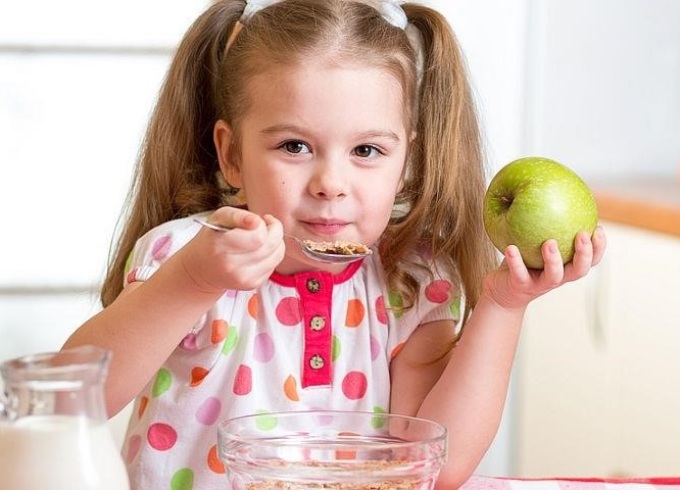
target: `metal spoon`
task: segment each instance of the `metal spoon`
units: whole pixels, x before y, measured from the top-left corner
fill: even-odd
[[[294,236],[285,233],[284,235],[296,241],[305,255],[315,260],[330,263],[334,263],[338,264],[345,263],[349,263],[363,258],[373,253],[370,249],[364,253],[354,253],[350,255],[331,253],[318,251],[313,248],[313,242],[304,241]],[[234,229],[211,223],[203,219],[194,217],[194,221],[205,227],[215,231],[224,232]]]

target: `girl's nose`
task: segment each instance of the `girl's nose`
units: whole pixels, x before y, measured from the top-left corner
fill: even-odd
[[[338,158],[331,161],[319,162],[316,166],[314,174],[310,182],[310,193],[317,198],[326,199],[330,200],[345,197],[348,191],[347,173],[343,170],[344,166]]]

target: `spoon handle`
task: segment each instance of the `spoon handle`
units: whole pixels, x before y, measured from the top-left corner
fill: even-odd
[[[225,232],[235,229],[232,227],[228,227],[211,223],[205,220],[200,218],[194,217],[193,220],[197,223],[205,227],[216,231]],[[302,243],[302,240],[298,238],[288,234],[284,233],[284,237],[285,236],[292,238],[298,242],[298,243]]]
[[[193,220],[197,223],[205,227],[213,230],[218,231],[226,232],[232,230],[233,228],[223,226],[211,223],[203,219],[194,217]]]
[[[318,261],[330,263],[349,263],[363,258],[373,252],[370,252],[351,255],[342,255],[318,251],[313,248],[311,244],[294,236],[284,233],[284,236],[290,237],[296,241],[306,255],[311,258]],[[233,228],[223,226],[211,223],[201,218],[194,217],[193,220],[197,223],[207,228],[220,232],[226,232],[232,230]]]

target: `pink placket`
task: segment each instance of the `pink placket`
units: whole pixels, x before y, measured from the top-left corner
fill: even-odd
[[[304,343],[302,359],[302,365],[301,388],[332,385],[332,338],[333,332],[331,315],[333,298],[333,288],[335,284],[340,284],[350,279],[360,268],[364,260],[359,260],[348,265],[346,269],[336,275],[323,271],[313,271],[296,273],[291,275],[283,275],[275,271],[271,277],[274,282],[283,286],[295,288],[300,300]]]
[[[331,384],[332,378],[332,324],[331,319],[333,287],[334,280],[330,273],[321,271],[295,274],[295,286],[300,297],[303,320],[304,338],[302,377],[301,384],[303,388],[314,386],[327,386]]]

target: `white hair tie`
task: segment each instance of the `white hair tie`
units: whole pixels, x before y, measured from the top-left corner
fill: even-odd
[[[239,20],[244,23],[247,22],[250,17],[261,10],[275,4],[283,0],[247,0],[246,5],[242,14]]]
[[[378,5],[378,9],[379,11],[387,22],[394,26],[405,30],[408,25],[408,19],[401,5],[404,2],[397,0],[381,0]]]
[[[246,0],[246,5],[242,14],[235,24],[225,46],[225,51],[229,50],[244,25],[249,19],[253,15],[263,9],[279,2],[283,0]]]
[[[379,0],[377,3],[377,8],[385,20],[392,25],[405,30],[409,22],[401,4],[405,2],[398,0]],[[283,0],[247,0],[246,5],[240,19],[241,22],[245,23],[256,13],[263,9],[279,2]]]
[[[369,2],[376,6],[377,10],[381,13],[383,19],[392,25],[406,31],[408,24],[408,19],[401,5],[404,1],[400,0],[378,0],[377,5],[376,2]],[[235,40],[236,37],[242,28],[255,13],[284,0],[246,0],[246,5],[242,14],[236,23],[226,44],[226,50],[228,50]]]

